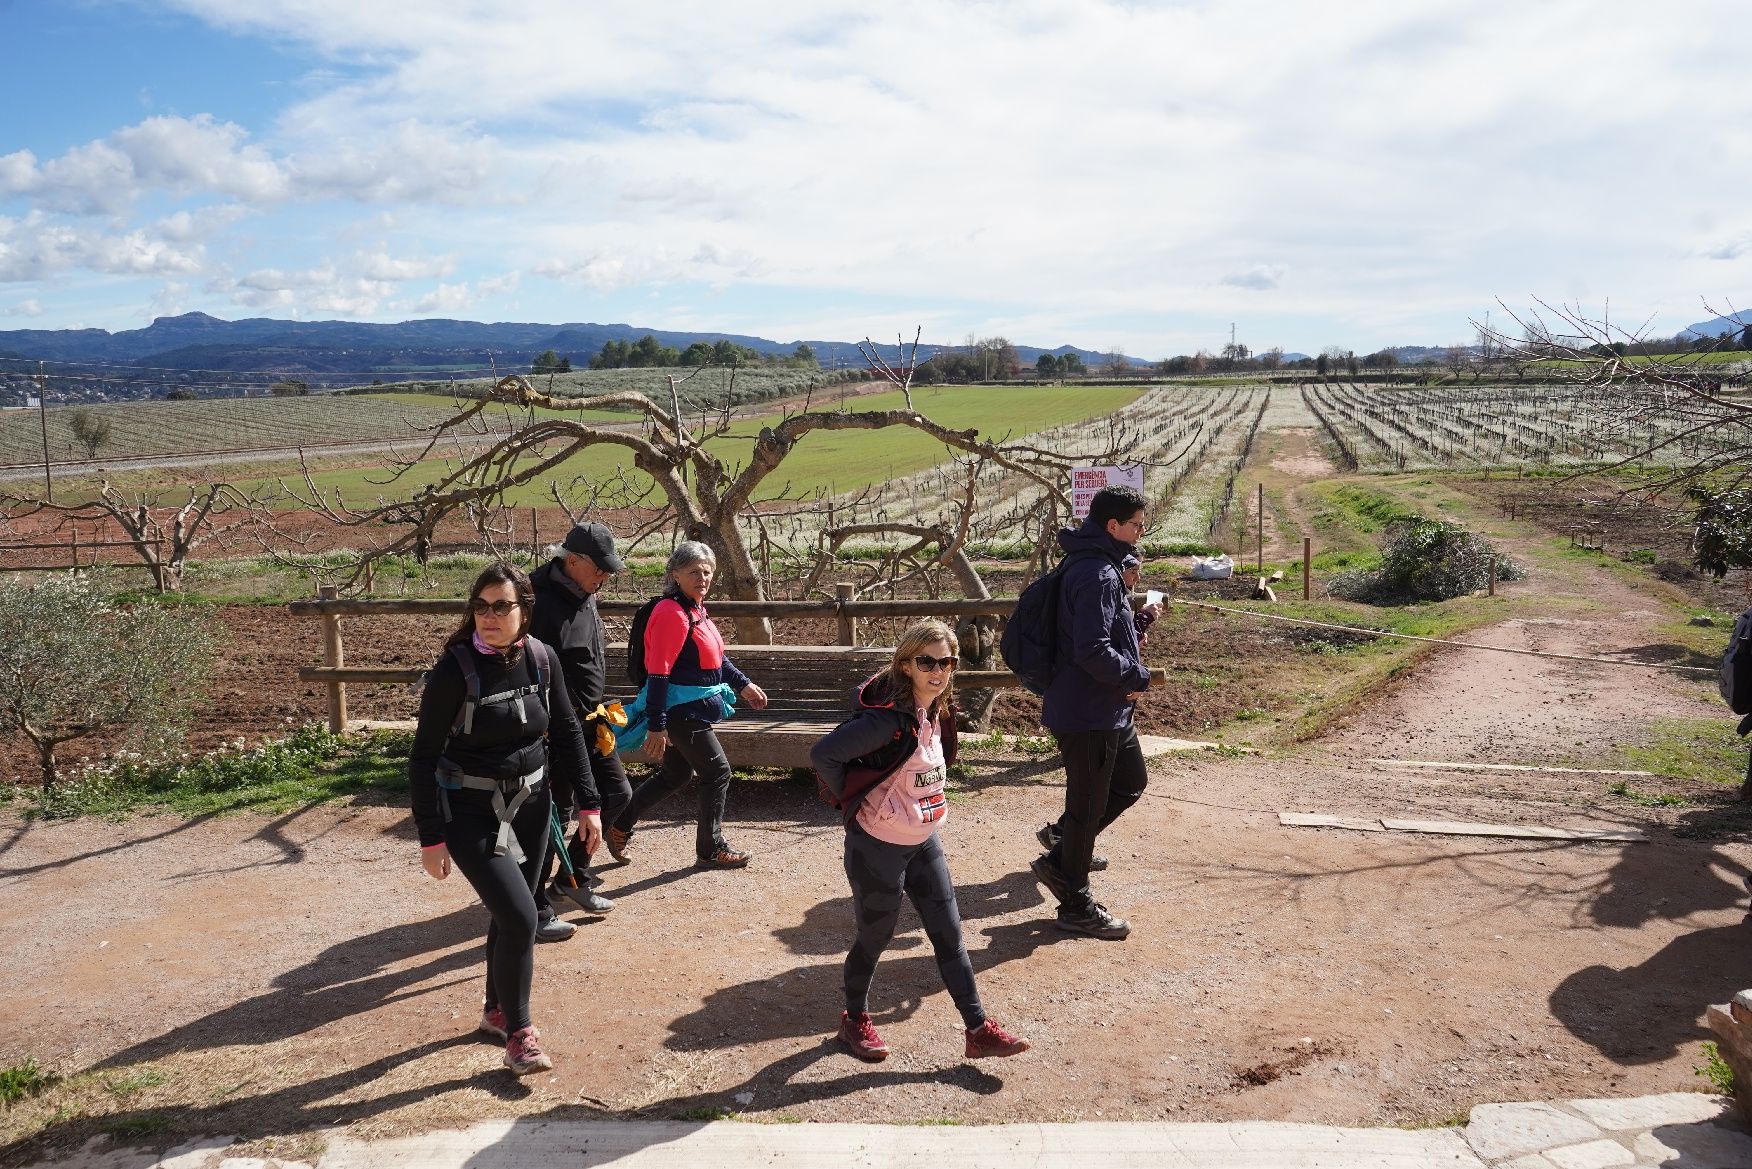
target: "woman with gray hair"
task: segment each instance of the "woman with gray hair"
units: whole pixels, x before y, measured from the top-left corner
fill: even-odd
[[[642,695],[646,756],[661,763],[657,771],[634,790],[630,802],[605,832],[610,853],[625,863],[637,821],[656,803],[685,785],[696,774],[700,784],[695,863],[702,868],[742,868],[751,855],[732,847],[723,837],[722,822],[731,770],[712,725],[728,716],[726,697],[733,693],[758,711],[767,705],[767,695],[725,656],[724,640],[703,605],[715,574],[715,555],[705,543],[687,540],[678,546],[667,561],[665,591],[650,609],[643,628],[642,661],[628,663],[644,676]]]

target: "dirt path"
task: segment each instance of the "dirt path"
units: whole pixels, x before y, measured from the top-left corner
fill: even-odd
[[[758,858],[746,873],[693,873],[689,824],[660,820],[639,834],[634,862],[607,875],[615,913],[539,954],[534,1010],[561,1064],[553,1074],[514,1085],[470,1032],[478,1009],[482,915],[464,882],[424,880],[400,808],[321,807],[282,817],[30,824],[0,813],[0,903],[18,973],[0,999],[0,1067],[34,1057],[60,1073],[93,1072],[0,1116],[0,1142],[32,1130],[58,1107],[52,1142],[77,1145],[101,1126],[154,1135],[225,1133],[274,1144],[334,1124],[366,1136],[450,1127],[493,1117],[623,1114],[688,1118],[731,1111],[756,1120],[1280,1119],[1357,1124],[1444,1122],[1481,1101],[1643,1094],[1697,1088],[1702,1007],[1746,985],[1748,849],[1708,804],[1669,811],[1605,799],[1600,775],[1391,770],[1371,758],[1550,764],[1576,760],[1663,715],[1717,715],[1701,686],[1671,673],[1442,650],[1309,749],[1273,758],[1157,760],[1147,797],[1102,839],[1114,863],[1097,888],[1136,928],[1124,944],[1060,936],[1024,866],[1062,794],[1052,761],[990,763],[955,801],[945,836],[983,997],[995,1016],[1036,1042],[1035,1053],[989,1066],[962,1061],[954,1015],[910,911],[876,981],[877,1022],[896,1055],[872,1069],[830,1043],[850,914],[832,815],[801,786],[738,782],[732,791],[730,838]],[[1664,658],[1661,602],[1606,571],[1577,563],[1534,580],[1550,615],[1502,623],[1469,639],[1566,652]],[[1279,810],[1648,828],[1649,844],[1605,845],[1281,828]],[[0,1147],[0,1161],[41,1150]]]
[[[1098,887],[1137,930],[1123,945],[1069,939],[1055,932],[1026,869],[1033,828],[1054,812],[1060,791],[1050,763],[992,769],[955,803],[946,836],[983,996],[995,1015],[1036,1042],[1036,1053],[989,1067],[961,1061],[953,1014],[911,915],[877,976],[878,1024],[897,1054],[878,1069],[855,1063],[829,1043],[849,923],[836,826],[805,789],[773,782],[735,786],[730,837],[758,857],[744,874],[688,870],[688,825],[661,821],[640,834],[634,862],[607,877],[617,910],[567,944],[541,947],[534,1009],[561,1063],[556,1073],[514,1086],[470,1032],[479,1000],[481,914],[464,883],[423,880],[399,809],[364,806],[193,822],[0,824],[0,902],[21,972],[0,1000],[0,1065],[33,1055],[61,1071],[98,1070],[49,1102],[110,1123],[268,1139],[340,1123],[366,1135],[445,1127],[495,1116],[618,1114],[682,1117],[726,1110],[757,1119],[873,1120],[1284,1119],[1366,1124],[1446,1120],[1477,1102],[1695,1089],[1700,1010],[1744,984],[1746,847],[1684,839],[1657,824],[1647,845],[1568,844],[1279,828],[1278,810],[1405,813],[1572,824],[1634,822],[1643,809],[1600,809],[1598,778],[1395,773],[1362,762],[1377,755],[1532,762],[1559,758],[1654,711],[1696,712],[1697,689],[1670,676],[1459,652],[1440,654],[1315,750],[1278,760],[1159,760],[1147,798],[1103,839],[1114,865]],[[1653,603],[1598,573],[1573,587],[1617,608],[1615,619],[1498,625],[1486,635],[1504,642],[1621,653],[1649,643]],[[33,1102],[7,1114],[4,1132],[29,1126]],[[89,1120],[61,1123],[59,1141],[83,1139]]]

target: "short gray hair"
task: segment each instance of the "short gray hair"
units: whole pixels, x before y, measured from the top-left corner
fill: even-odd
[[[709,546],[699,541],[684,541],[676,547],[667,560],[665,567],[665,573],[673,573],[701,561],[710,562],[715,568],[716,560],[715,554]]]

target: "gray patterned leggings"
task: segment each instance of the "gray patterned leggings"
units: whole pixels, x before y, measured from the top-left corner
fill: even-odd
[[[917,846],[895,845],[874,838],[854,821],[847,828],[843,859],[853,898],[857,937],[844,963],[845,1009],[854,1014],[868,1011],[868,994],[877,962],[896,930],[903,894],[913,902],[932,947],[944,982],[968,1030],[979,1028],[987,1018],[976,989],[973,969],[963,943],[958,902],[937,834]]]

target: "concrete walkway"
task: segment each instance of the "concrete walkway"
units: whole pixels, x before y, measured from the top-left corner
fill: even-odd
[[[231,1139],[218,1138],[157,1152],[89,1147],[55,1169],[544,1169],[549,1166],[634,1169],[882,1169],[891,1166],[929,1166],[933,1169],[1336,1169],[1607,1169],[1619,1166],[1663,1166],[1672,1169],[1752,1169],[1752,1135],[1724,1097],[1673,1093],[1642,1098],[1480,1105],[1464,1129],[1353,1129],[1293,1123],[1104,1123],[931,1126],[816,1124],[508,1121],[396,1139],[363,1142],[336,1131],[315,1163],[226,1155]]]

